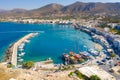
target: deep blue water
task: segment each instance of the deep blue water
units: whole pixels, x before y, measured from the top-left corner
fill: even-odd
[[[67,53],[71,51],[73,51],[77,53],[80,51],[85,51],[91,48],[94,48],[94,45],[92,41],[90,39],[92,38],[89,35],[83,32],[74,30],[75,29],[71,26],[67,25],[47,24],[25,24],[17,23],[1,22],[0,25],[0,58],[2,58],[7,47],[12,43],[16,41],[27,34],[31,32],[28,31],[44,31],[44,33],[40,33],[35,37],[31,39],[30,38],[30,43],[26,44],[24,50],[26,54],[22,57],[24,60],[25,61],[31,60],[34,61],[38,61],[45,60],[47,58],[51,57],[54,61],[56,63],[62,63],[62,61],[61,57],[63,53]]]

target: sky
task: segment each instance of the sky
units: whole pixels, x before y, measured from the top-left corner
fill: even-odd
[[[56,3],[60,4],[65,5],[71,4],[77,1],[84,2],[104,2],[102,3],[111,2],[120,2],[120,0],[0,0],[0,9],[4,9],[8,10],[16,8],[21,8],[30,10],[31,9],[39,8],[45,5],[52,3]]]

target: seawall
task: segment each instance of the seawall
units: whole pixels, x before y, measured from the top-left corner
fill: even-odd
[[[37,34],[39,33],[30,33],[20,39],[9,47],[6,51],[6,54],[4,60],[6,62],[11,62],[11,64],[14,64],[12,65],[17,66],[17,58],[18,46],[26,40],[31,38],[32,37],[33,37]]]

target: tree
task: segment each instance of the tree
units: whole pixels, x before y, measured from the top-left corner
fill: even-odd
[[[34,66],[34,62],[30,61],[26,62],[23,62],[22,66],[24,67],[22,68],[26,68],[29,69],[33,67]]]
[[[116,58],[116,54],[112,53],[111,52],[110,57],[113,59],[115,56]]]
[[[10,63],[10,64],[7,65],[7,68],[12,68],[14,65]]]
[[[102,80],[96,75],[92,75],[90,78],[90,80]]]
[[[69,77],[73,76],[74,72],[70,72],[68,75]]]
[[[74,73],[76,74],[79,79],[85,80],[89,80],[89,78],[80,72],[78,71],[80,70],[76,70]]]

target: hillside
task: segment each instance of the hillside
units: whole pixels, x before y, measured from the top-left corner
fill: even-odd
[[[20,16],[29,17],[33,17],[48,16],[55,16],[70,15],[78,15],[82,13],[82,14],[93,15],[99,14],[110,15],[120,15],[120,3],[96,3],[91,2],[91,3],[75,2],[75,3],[65,6],[58,4],[55,3],[49,4],[40,8],[35,9],[31,10],[17,9],[7,11],[5,10],[0,10],[0,16],[5,17],[22,17]]]

